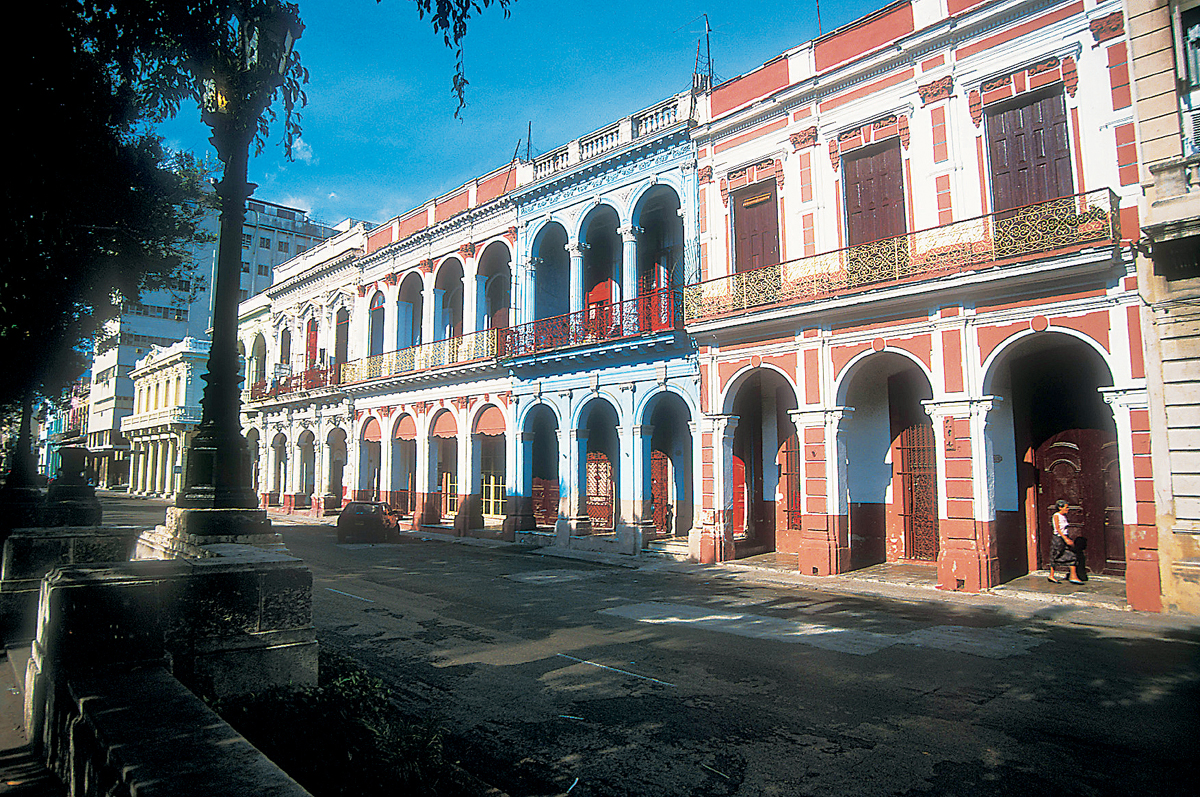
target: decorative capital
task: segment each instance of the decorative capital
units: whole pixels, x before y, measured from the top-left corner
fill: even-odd
[[[698,180],[700,184],[705,184],[713,182],[713,169],[711,165],[705,165],[707,166],[700,167],[698,171]]]
[[[360,298],[365,297],[367,290],[367,286],[363,285],[357,285],[357,293]]]
[[[1075,61],[1072,56],[1065,56],[1062,61],[1062,74],[1064,85],[1069,96],[1074,98],[1078,84],[1078,75]]]
[[[421,273],[427,275],[431,273],[433,269],[433,259],[423,259],[418,263],[418,268]]]
[[[503,236],[508,240],[511,245],[515,245],[518,237],[518,228],[515,226],[509,226]]]
[[[643,228],[631,224],[623,226],[618,229],[618,232],[621,236],[623,241],[627,243],[635,243],[638,235],[645,231]]]
[[[469,258],[474,257],[476,251],[476,247],[474,243],[469,242],[461,245],[458,249],[458,253],[464,258]]]
[[[399,279],[399,274],[395,272],[392,272],[385,275],[384,280],[386,284],[392,286],[396,285]]]
[[[566,248],[571,255],[572,256],[582,256],[584,251],[590,249],[590,244],[585,242],[575,241],[567,244]]]
[[[977,128],[981,126],[983,115],[983,107],[981,94],[979,90],[971,90],[968,95],[969,99],[969,110],[972,121]]]

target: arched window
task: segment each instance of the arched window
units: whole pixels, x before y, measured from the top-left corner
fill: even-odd
[[[382,292],[377,292],[373,297],[370,304],[368,316],[369,338],[369,356],[375,356],[383,353],[385,311],[384,306],[384,298]]]
[[[281,332],[280,339],[280,359],[279,361],[281,365],[289,365],[291,358],[291,336],[289,330],[285,329]]]

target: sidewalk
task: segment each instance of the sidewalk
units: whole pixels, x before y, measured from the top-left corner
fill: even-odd
[[[66,793],[64,786],[29,749],[23,722],[23,696],[14,667],[5,651],[0,650],[0,795],[19,795],[23,797],[63,797]],[[18,662],[17,666],[23,668],[23,662]]]
[[[1036,571],[980,593],[946,591],[937,588],[935,568],[924,565],[885,563],[833,576],[805,576],[798,571],[795,555],[772,553],[714,564],[699,564],[653,555],[629,556],[546,547],[534,548],[521,544],[448,535],[427,531],[401,532],[406,537],[479,547],[519,549],[524,555],[569,559],[650,571],[665,570],[711,578],[725,578],[756,583],[801,587],[840,595],[873,597],[910,602],[936,602],[983,609],[1002,609],[1015,615],[1062,623],[1141,630],[1156,634],[1177,631],[1200,631],[1200,617],[1181,614],[1158,614],[1132,611],[1126,604],[1124,578],[1091,574],[1085,585],[1050,584],[1044,571]],[[316,519],[306,518],[303,525],[332,525],[336,518]]]

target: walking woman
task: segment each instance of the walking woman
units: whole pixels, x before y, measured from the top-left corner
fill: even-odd
[[[1060,583],[1061,579],[1055,578],[1055,569],[1059,567],[1067,567],[1069,572],[1069,582],[1073,584],[1085,583],[1079,579],[1077,569],[1078,558],[1075,549],[1075,542],[1068,534],[1069,525],[1067,520],[1068,504],[1065,500],[1059,499],[1056,503],[1056,510],[1053,516],[1053,536],[1051,540],[1050,551],[1049,573],[1048,580],[1054,583]]]

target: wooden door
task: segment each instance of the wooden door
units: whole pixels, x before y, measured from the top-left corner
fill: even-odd
[[[556,523],[558,516],[559,494],[558,481],[533,477],[532,494],[533,512],[536,525],[540,527],[553,527]]]
[[[1067,117],[1062,89],[989,114],[986,123],[991,172],[993,209],[999,212],[1074,194]]]
[[[847,244],[852,246],[902,235],[906,232],[903,175],[899,141],[893,140],[880,146],[866,149],[861,153],[844,159],[847,230]]]
[[[587,513],[595,530],[611,530],[613,526],[614,504],[614,487],[611,464],[607,455],[602,452],[589,451],[587,455],[586,470],[586,501]]]
[[[776,185],[774,179],[752,185],[733,193],[732,197],[734,217],[733,221],[735,242],[735,272],[741,272],[779,263],[779,242]]]
[[[1088,540],[1086,553],[1088,570],[1117,574],[1124,573],[1124,536],[1120,505],[1119,478],[1115,439],[1110,432],[1087,429],[1075,429],[1060,433],[1048,439],[1035,452],[1035,462],[1038,478],[1038,540],[1039,566],[1044,567],[1049,558],[1049,544],[1052,537],[1052,517],[1057,499],[1067,500],[1069,506],[1068,516],[1072,536],[1086,536]]]
[[[654,533],[656,537],[667,537],[672,535],[671,522],[671,508],[669,490],[670,467],[668,458],[664,451],[652,450],[651,455],[650,471],[652,514]]]
[[[803,511],[803,501],[801,491],[801,478],[803,462],[798,436],[794,431],[785,439],[784,448],[784,465],[781,477],[784,487],[785,503],[785,523],[787,528],[800,530]]]

